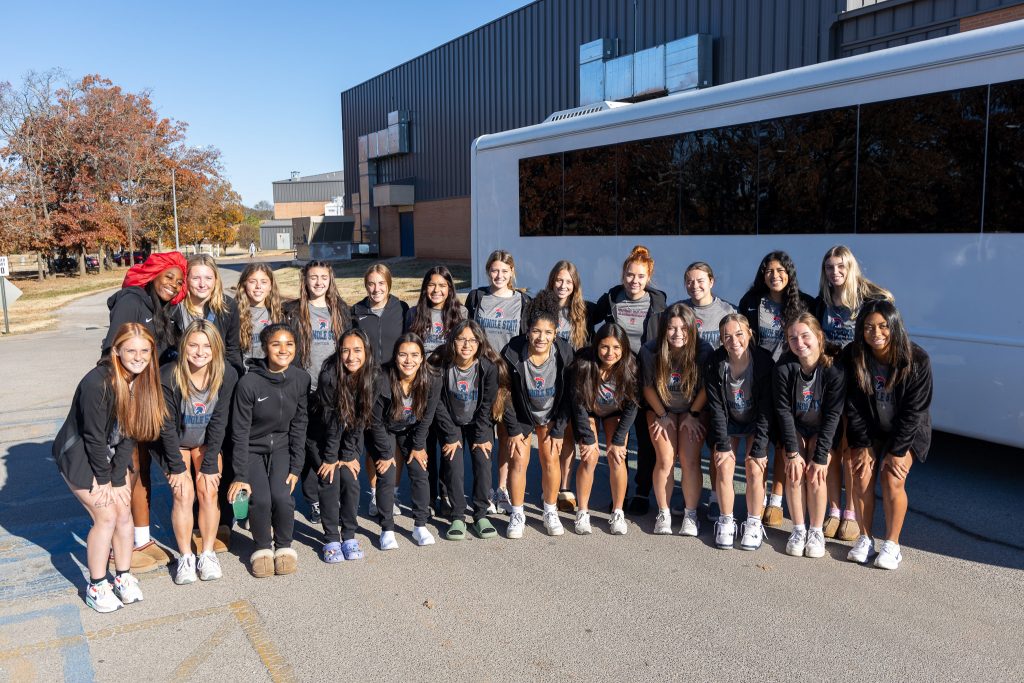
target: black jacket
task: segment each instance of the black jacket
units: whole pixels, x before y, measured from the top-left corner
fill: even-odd
[[[824,394],[821,407],[821,423],[818,433],[815,451],[812,455],[813,462],[820,465],[826,464],[828,460],[828,453],[832,450],[845,404],[845,369],[840,359],[836,358],[830,367],[821,366],[823,390]],[[797,382],[801,372],[799,360],[791,352],[787,352],[778,360],[773,377],[773,401],[783,443],[787,453],[798,452],[797,432],[793,410],[797,400]]]
[[[474,289],[469,292],[465,301],[465,306],[467,310],[468,319],[479,322],[478,310],[482,297],[490,294],[490,288],[486,286]],[[521,298],[521,309],[519,334],[525,334],[527,330],[527,311],[532,299],[529,295],[522,291],[517,291]],[[495,349],[496,353],[501,350]]]
[[[403,433],[413,429],[413,450],[425,450],[429,428],[433,423],[435,414],[440,398],[442,382],[439,373],[424,364],[420,371],[428,371],[432,374],[427,403],[420,419],[413,424],[397,423],[392,420],[391,413],[393,402],[390,380],[386,368],[379,376],[370,429],[375,449],[382,459],[389,459],[394,456],[393,450],[394,440],[390,438],[391,434]]]
[[[509,375],[511,396],[505,408],[502,421],[511,437],[530,434],[535,426],[534,421],[529,405],[527,381],[522,372],[522,362],[529,357],[528,339],[525,333],[512,338],[500,354],[507,364]],[[551,435],[561,439],[570,418],[569,402],[571,395],[571,367],[574,360],[574,354],[569,344],[559,337],[554,337],[554,350],[557,354],[556,394],[552,416]]]
[[[597,444],[597,436],[590,428],[590,411],[583,401],[577,389],[577,382],[578,376],[575,366],[571,375],[570,406],[576,440],[588,446]],[[619,421],[612,438],[612,444],[618,446],[626,446],[629,431],[635,421],[639,408],[636,397],[624,397],[618,412]],[[596,422],[599,426],[603,419],[595,417]]]
[[[663,291],[649,286],[644,289],[650,295],[650,305],[644,323],[644,330],[641,340],[641,344],[657,337],[660,314],[667,308],[667,294]],[[594,308],[591,329],[597,331],[604,323],[617,322],[614,316],[614,302],[623,292],[625,288],[621,285],[616,285],[598,299]],[[639,349],[631,349],[634,355],[639,355]]]
[[[478,393],[478,401],[472,422],[470,423],[471,443],[462,445],[468,449],[474,444],[493,441],[493,426],[492,409],[497,396],[499,379],[497,367],[489,360],[481,355],[478,359],[477,389]],[[435,425],[444,443],[454,443],[461,440],[461,427],[455,424],[452,413],[448,366],[444,365],[440,368],[442,385],[440,397],[435,414]]]
[[[920,347],[912,342],[912,372],[906,381],[894,387],[893,397],[896,412],[891,433],[881,431],[874,399],[862,390],[853,374],[853,364],[847,356],[847,396],[846,400],[847,422],[847,437],[850,448],[868,448],[874,440],[882,440],[885,444],[885,453],[876,454],[881,457],[890,454],[901,456],[911,449],[920,461],[925,461],[930,448],[932,429],[929,409],[933,391],[933,383],[929,355]],[[846,346],[848,357],[856,344]]]
[[[132,453],[136,444],[132,438],[122,438],[111,457],[108,441],[116,422],[115,415],[114,394],[110,384],[110,374],[113,370],[109,362],[102,362],[88,372],[77,387],[66,419],[53,442],[52,453],[61,471],[77,486],[90,487],[92,482],[84,480],[86,476],[76,477],[68,476],[75,473],[86,474],[85,462],[98,484],[126,485],[126,474],[132,462]]]
[[[181,474],[187,470],[180,454],[180,441],[185,431],[181,412],[182,394],[174,377],[175,363],[170,363],[161,367],[161,381],[167,413],[161,430],[160,441],[153,450],[154,455],[161,459],[166,471],[175,474]],[[200,471],[205,474],[218,474],[217,457],[222,453],[224,441],[232,408],[232,400],[237,379],[237,372],[229,365],[225,364],[223,381],[218,393],[216,404],[206,430],[205,446],[206,450]]]
[[[720,347],[706,361],[703,374],[710,417],[708,444],[720,453],[731,450],[731,441],[728,434],[729,410],[728,382],[726,376],[728,355],[725,349]],[[772,393],[773,372],[775,364],[770,353],[752,343],[749,348],[753,365],[753,392],[755,429],[751,457],[759,458],[767,456],[773,412]]]
[[[153,299],[145,288],[136,286],[131,286],[120,289],[107,299],[107,306],[110,311],[109,316],[109,328],[106,336],[101,344],[101,355],[106,355],[110,350],[118,329],[125,323],[133,322],[141,324],[147,328],[157,342],[157,356],[162,359],[169,348],[166,340],[158,336],[154,320],[157,314]]]
[[[215,314],[207,305],[206,310],[207,317],[215,326],[223,339],[226,362],[235,369],[237,375],[242,376],[247,372],[242,360],[240,345],[240,325],[238,307],[234,299],[225,295],[223,299],[224,303],[224,311],[219,315]],[[179,306],[174,309],[173,318],[177,339],[180,340],[186,326]]]
[[[307,442],[311,439],[316,440],[316,448],[309,448],[307,443],[307,458],[316,469],[323,463],[349,462],[357,460],[363,451],[365,430],[345,425],[336,411],[337,391],[337,365],[340,357],[335,353],[323,363],[316,392],[310,397],[310,424],[319,423],[321,434],[308,434]],[[355,411],[360,412],[368,408],[356,404]]]
[[[389,295],[382,314],[378,316],[372,312],[368,297],[353,305],[351,309],[351,316],[353,327],[364,331],[373,346],[373,351],[379,365],[383,365],[391,360],[393,355],[395,342],[406,330],[406,318],[409,307],[405,302],[398,299],[394,295]]]
[[[232,405],[231,425],[233,448],[233,465],[236,481],[248,483],[249,463],[251,457],[265,457],[278,450],[287,449],[290,453],[290,473],[300,475],[305,456],[305,442],[307,426],[307,398],[311,381],[309,374],[293,363],[284,373],[273,373],[268,370],[264,361],[260,360],[237,382]]]
[[[759,336],[758,313],[761,299],[765,296],[762,294],[755,294],[752,290],[748,290],[740,300],[736,310],[747,318],[750,328],[752,338],[752,342],[755,346],[760,344]],[[800,301],[805,310],[812,313],[816,311],[816,306],[814,298],[800,290],[799,297]],[[784,349],[788,347],[784,342]]]

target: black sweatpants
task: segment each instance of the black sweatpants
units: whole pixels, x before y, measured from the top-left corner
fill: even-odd
[[[250,454],[249,481],[252,491],[249,510],[250,529],[257,549],[285,548],[291,546],[293,536],[295,503],[286,480],[290,470],[290,454],[286,446],[268,455]]]
[[[410,479],[415,526],[425,526],[430,514],[429,485],[427,471],[414,459],[404,467]],[[395,476],[395,469],[393,465],[384,475],[378,474],[376,493],[377,505],[383,531],[393,529],[393,511]],[[394,435],[397,443],[397,449],[393,456],[407,462],[413,447],[414,427],[409,427],[404,431]],[[367,451],[375,461],[380,457],[371,440],[367,445]]]
[[[234,469],[232,463],[232,458],[229,453],[222,450],[222,474],[220,484],[218,490],[218,501],[220,512],[220,518],[219,525],[226,526],[231,530],[234,520],[233,509],[231,504],[228,500],[227,494],[231,483],[234,479]],[[198,498],[197,496],[194,518],[196,525],[198,525]]]
[[[427,469],[429,485],[429,498],[432,504],[440,496],[442,500],[448,496],[447,486],[442,473],[439,463],[443,456],[439,448],[440,442],[435,426],[432,425],[428,433],[427,444],[428,465]]]
[[[353,539],[358,526],[357,513],[360,493],[358,480],[347,467],[339,467],[334,471],[333,482],[318,478],[318,497],[320,505],[321,517],[326,543]],[[342,534],[339,537],[339,520]]]
[[[637,464],[634,479],[634,495],[643,498],[647,498],[652,490],[653,471],[656,463],[656,455],[644,415],[645,411],[641,409],[634,424],[634,428],[637,439]]]
[[[462,447],[457,450],[452,460],[441,454],[441,475],[452,504],[452,520],[464,520],[466,500],[465,491],[465,463],[464,452],[466,448],[471,448],[473,475],[473,517],[475,522],[486,517],[489,503],[488,496],[492,481],[491,477],[492,471],[490,459],[481,448],[472,448],[472,425],[460,427]]]

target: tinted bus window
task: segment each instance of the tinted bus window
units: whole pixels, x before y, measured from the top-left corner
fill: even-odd
[[[617,221],[616,160],[616,149],[613,145],[567,152],[563,154],[564,182],[563,204],[564,210],[563,235],[575,235],[611,236],[615,234]]]
[[[618,235],[679,235],[679,209],[681,137],[671,136],[618,144],[618,164],[619,216]]]
[[[681,228],[683,234],[756,234],[757,140],[755,132],[756,123],[687,133],[682,136],[681,183]]]
[[[548,236],[561,234],[562,226],[562,196],[563,186],[561,153],[537,157],[521,159],[519,165],[520,234],[524,236]]]
[[[1011,82],[991,85],[990,97],[984,228],[984,232],[1024,232],[1024,79]]]

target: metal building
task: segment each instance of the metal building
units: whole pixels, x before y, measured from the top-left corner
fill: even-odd
[[[337,198],[345,196],[345,189],[343,170],[328,173],[306,176],[302,176],[294,171],[289,179],[273,182],[274,219],[287,219],[299,217],[321,216],[325,215],[327,206]]]
[[[648,75],[643,66],[657,63],[665,73],[673,46],[685,47],[683,39],[699,36],[695,70],[708,76],[693,85],[706,87],[1024,18],[1024,0],[539,0],[341,93],[345,184],[350,190],[346,203],[356,222],[355,238],[383,256],[415,256],[468,261],[470,240],[470,147],[479,135],[540,123],[553,113],[594,101],[590,94],[598,91],[604,99],[646,99],[673,91],[665,77],[651,88],[635,88]]]

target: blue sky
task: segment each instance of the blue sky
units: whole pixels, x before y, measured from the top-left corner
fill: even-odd
[[[412,0],[264,2],[182,1],[163,3],[135,2],[16,1],[4,6],[5,39],[0,42],[0,81],[17,82],[26,71],[64,68],[73,78],[96,72],[129,90],[149,89],[161,114],[189,123],[189,144],[217,146],[222,152],[226,174],[247,205],[272,198],[271,181],[288,177],[292,169],[310,175],[342,168],[339,92],[528,3],[528,0]]]

